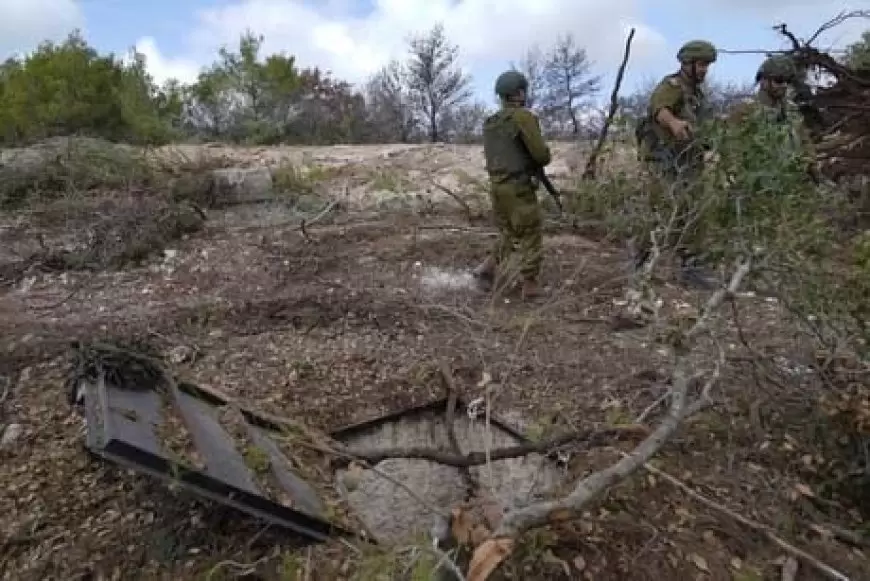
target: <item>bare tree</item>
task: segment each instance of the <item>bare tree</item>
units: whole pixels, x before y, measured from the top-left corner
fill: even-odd
[[[539,108],[540,102],[540,98],[545,87],[544,75],[545,55],[537,45],[529,49],[518,63],[512,63],[512,69],[521,72],[527,78],[529,86],[526,95],[526,106],[531,109]]]
[[[440,139],[440,129],[444,116],[450,109],[467,101],[471,96],[470,84],[471,78],[462,71],[458,64],[459,51],[457,46],[450,43],[445,35],[443,25],[439,23],[426,34],[412,38],[409,43],[410,56],[406,68],[406,77],[407,85],[416,112],[426,125],[430,141],[435,142]]]
[[[572,133],[575,137],[579,135],[581,130],[579,111],[588,102],[588,98],[596,94],[601,88],[601,76],[591,74],[591,64],[587,57],[585,49],[577,46],[573,36],[569,34],[558,39],[555,46],[549,53],[544,64],[543,73],[545,88],[541,100],[542,108],[551,118],[562,122],[570,121]]]
[[[445,115],[442,128],[445,136],[453,143],[474,143],[479,142],[482,135],[483,122],[489,113],[487,106],[479,102],[468,104],[463,104],[450,109]]]
[[[365,89],[367,107],[370,113],[370,120],[373,126],[377,128],[378,137],[385,140],[406,143],[411,139],[417,124],[415,119],[411,96],[405,84],[405,70],[400,62],[392,61],[369,79]]]

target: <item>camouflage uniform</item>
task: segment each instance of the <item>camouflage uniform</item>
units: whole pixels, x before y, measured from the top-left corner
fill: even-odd
[[[702,80],[697,78],[696,62],[713,63],[718,53],[713,45],[705,41],[689,41],[679,50],[677,57],[681,64],[681,70],[664,78],[656,87],[650,97],[647,114],[638,125],[636,132],[638,144],[638,160],[643,162],[652,181],[654,190],[651,194],[652,212],[669,215],[668,210],[661,208],[664,191],[674,191],[684,200],[677,212],[681,217],[690,211],[691,188],[696,186],[704,167],[704,148],[700,140],[693,137],[682,142],[656,119],[662,109],[667,109],[675,117],[688,123],[694,131],[708,115],[707,100],[701,88]],[[678,223],[673,225],[675,240],[668,241],[676,245],[686,271],[694,267],[696,257],[700,252],[703,238],[699,223],[689,225],[678,218]],[[642,232],[636,240],[636,267],[640,266],[648,259],[651,245],[647,232]]]
[[[536,192],[538,185],[535,172],[551,162],[551,152],[542,136],[539,122],[535,115],[524,107],[524,101],[516,96],[527,90],[527,82],[524,76],[512,70],[501,75],[496,82],[496,92],[502,99],[502,108],[486,119],[483,126],[485,165],[490,179],[490,197],[499,237],[488,259],[476,269],[475,273],[485,284],[491,284],[499,267],[511,266],[514,259],[523,279],[523,293],[527,298],[537,294],[537,283],[542,261],[542,215]]]

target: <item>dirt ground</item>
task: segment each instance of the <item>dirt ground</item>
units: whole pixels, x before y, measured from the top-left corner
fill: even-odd
[[[89,458],[83,449],[84,421],[69,407],[63,390],[70,340],[98,336],[141,336],[180,356],[174,370],[184,379],[226,391],[270,413],[301,418],[316,428],[331,429],[443,396],[433,370],[444,360],[454,369],[465,398],[481,396],[480,378],[493,377],[495,411],[530,432],[628,422],[664,393],[670,366],[648,329],[615,329],[612,317],[621,311],[628,257],[621,244],[551,226],[546,241],[545,298],[530,306],[512,297],[495,299],[474,287],[469,272],[494,241],[492,230],[484,224],[469,225],[449,204],[434,209],[388,208],[373,202],[366,211],[345,212],[300,232],[298,216],[279,204],[211,211],[204,230],[178,241],[140,266],[111,271],[50,273],[35,269],[0,291],[0,375],[11,384],[0,409],[0,424],[21,426],[20,438],[0,450],[0,579],[293,579],[291,571],[301,563],[309,579],[348,579],[364,558],[338,543],[310,549],[246,517],[181,495],[142,477]],[[728,364],[716,407],[693,420],[667,448],[658,464],[693,488],[744,515],[773,527],[781,536],[856,579],[870,579],[866,552],[830,535],[832,528],[862,529],[864,516],[842,492],[822,437],[815,436],[824,426],[801,395],[809,381],[793,368],[755,370],[731,325]],[[786,554],[762,536],[697,503],[666,482],[641,472],[594,504],[580,522],[531,534],[500,574],[511,579],[702,579],[747,581],[778,578]],[[738,299],[746,336],[757,350],[795,352],[778,303],[748,294]],[[705,296],[664,277],[658,289],[673,320],[689,319]],[[578,450],[565,472],[566,483],[618,458],[616,449]],[[329,155],[359,163],[388,157],[386,150],[334,149]],[[21,238],[37,226],[35,215],[4,216],[5,231]],[[38,226],[50,239],[82,225],[71,219]],[[798,581],[824,578],[802,562]],[[435,159],[440,151],[418,150],[414,160]],[[475,152],[448,154],[468,165]]]

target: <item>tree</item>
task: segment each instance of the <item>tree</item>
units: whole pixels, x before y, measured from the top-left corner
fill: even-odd
[[[483,123],[489,112],[486,105],[479,102],[469,104],[463,104],[453,108],[446,114],[443,126],[444,135],[450,141],[456,143],[478,143],[482,136]]]
[[[35,52],[21,60],[9,59],[0,68],[0,102],[4,103],[0,111],[1,140],[7,144],[20,144],[53,136],[81,134],[134,143],[154,143],[166,141],[171,135],[170,127],[165,121],[161,108],[164,98],[147,73],[143,56],[135,53],[127,63],[111,54],[102,56],[90,47],[78,31],[74,32],[61,44],[48,42],[41,44]]]
[[[401,143],[409,142],[417,126],[410,94],[405,84],[406,72],[401,63],[394,60],[370,78],[366,85],[366,102],[370,117],[370,121],[377,136],[386,141],[397,141]]]
[[[554,47],[547,56],[543,69],[545,87],[541,100],[543,110],[552,120],[560,124],[570,121],[572,134],[576,137],[581,133],[580,110],[601,88],[601,76],[591,74],[591,65],[584,49],[576,45],[573,35],[569,34],[558,39]]]
[[[861,70],[870,70],[870,31],[866,31],[862,34],[861,39],[852,44],[847,47],[844,61],[850,68]]]
[[[528,79],[528,89],[526,93],[526,106],[530,109],[539,109],[540,99],[545,88],[544,70],[545,66],[545,56],[539,47],[535,45],[527,51],[520,61],[516,64],[512,63],[511,68],[522,73]]]
[[[410,56],[406,68],[406,82],[416,113],[426,125],[430,142],[437,142],[440,138],[441,123],[450,109],[467,101],[471,96],[470,84],[471,78],[458,67],[459,48],[451,43],[446,38],[442,24],[436,24],[429,33],[412,38],[409,43]]]
[[[216,137],[228,137],[234,140],[273,141],[278,137],[293,111],[293,101],[298,98],[298,91],[302,84],[300,74],[295,65],[294,57],[280,54],[271,55],[261,62],[259,56],[264,38],[248,31],[240,37],[238,51],[233,53],[225,47],[219,50],[219,59],[207,70],[202,72],[190,92],[189,114],[191,123],[196,129],[205,131]]]

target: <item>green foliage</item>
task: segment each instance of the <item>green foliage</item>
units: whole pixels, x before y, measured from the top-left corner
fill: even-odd
[[[862,35],[861,39],[847,47],[846,54],[844,61],[848,66],[854,69],[865,70],[870,71],[870,31],[865,31]]]
[[[792,124],[775,122],[764,108],[757,107],[738,124],[710,126],[710,140],[719,156],[719,163],[712,164],[703,184],[705,195],[705,234],[720,254],[733,256],[755,254],[760,248],[770,261],[774,255],[784,260],[808,254],[817,255],[833,237],[829,218],[832,200],[808,178],[810,158],[807,149],[799,140],[799,130]]]
[[[348,84],[336,81],[316,69],[298,69],[294,56],[274,54],[262,59],[260,55],[264,38],[247,31],[240,39],[237,52],[222,47],[217,62],[200,74],[196,83],[189,88],[186,106],[188,128],[192,131],[210,137],[242,143],[271,144],[282,142],[297,142],[332,143],[357,140],[362,131],[359,121],[364,104],[361,97],[354,94]]]
[[[62,44],[44,43],[31,55],[23,59],[10,59],[0,67],[0,100],[4,105],[0,110],[0,144],[16,145],[56,135],[80,134],[133,143],[160,143],[172,138],[171,117],[179,111],[178,94],[172,90],[166,95],[158,91],[145,71],[145,61],[139,54],[127,65],[112,55],[101,56],[75,31]]]

